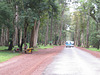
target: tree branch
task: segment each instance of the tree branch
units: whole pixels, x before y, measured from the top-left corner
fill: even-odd
[[[90,10],[90,16],[97,22],[98,22],[95,16],[95,13],[94,7],[91,7]],[[94,13],[92,13],[93,11]]]

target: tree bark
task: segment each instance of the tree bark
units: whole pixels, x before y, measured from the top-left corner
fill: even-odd
[[[49,22],[47,20],[47,24],[45,37],[45,47],[47,45],[48,37],[48,29],[49,27],[48,26]]]
[[[18,30],[17,26],[14,26],[15,32],[13,36],[13,44],[14,46],[18,44]]]
[[[34,46],[33,45],[34,39],[33,41],[34,37],[34,25],[32,28],[31,35],[30,44],[30,48]]]
[[[37,26],[35,26],[34,37],[34,47],[36,47],[37,46],[38,34],[40,23],[40,19],[37,24]]]
[[[53,18],[53,14],[51,17],[51,22],[50,33],[50,46],[52,43],[52,30]]]
[[[62,18],[64,17],[65,5],[61,13],[61,21],[60,30],[59,37],[57,43],[58,45],[58,42],[60,46],[61,45],[61,41],[62,31],[63,23],[63,19]]]
[[[61,41],[62,31],[62,26],[63,22],[60,26],[60,30],[59,37],[57,43],[57,44],[61,45]]]
[[[2,26],[1,33],[1,45],[4,46],[4,28]]]
[[[86,48],[89,48],[89,18],[90,20],[89,15],[89,10],[88,8],[88,12],[87,23],[87,31],[86,42]]]
[[[81,39],[80,27],[78,30],[78,46],[81,46],[80,37]]]
[[[5,45],[8,46],[9,44],[9,28],[7,28],[6,33],[6,40]]]
[[[21,43],[19,49],[20,47],[20,51],[22,51],[22,48],[24,43],[24,39],[22,39]]]
[[[28,18],[26,16],[25,18],[24,29],[24,44],[26,44],[27,37],[27,33],[28,21],[27,22]]]
[[[17,28],[18,22],[18,16],[19,18],[18,13],[18,5],[16,5],[16,9],[15,16],[15,22],[14,20],[15,24],[14,26],[15,32],[13,38],[13,44],[14,46],[18,44],[18,26]]]
[[[18,47],[20,47],[20,28],[18,28]]]
[[[84,47],[84,32],[82,30],[81,39],[81,47]]]
[[[37,21],[35,19],[34,26],[32,28],[31,35],[30,46],[30,47],[34,47],[34,38],[36,25]]]
[[[11,39],[10,44],[8,50],[12,50],[13,46],[13,41]]]
[[[75,30],[74,37],[74,41],[75,45],[79,45],[77,43],[77,25],[76,23]]]
[[[97,21],[97,25],[96,28],[97,32],[100,32],[98,31],[99,29],[99,23]],[[100,38],[97,43],[97,49],[99,49],[100,43]],[[96,34],[98,35],[100,33]]]
[[[22,27],[20,30],[20,46],[22,42]]]

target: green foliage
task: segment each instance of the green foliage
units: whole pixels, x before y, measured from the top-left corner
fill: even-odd
[[[9,48],[6,46],[0,46],[0,50],[7,50]]]
[[[1,51],[0,54],[0,63],[8,60],[8,59],[12,59],[10,58],[20,55],[19,53],[12,53],[7,51],[3,52],[5,51]]]
[[[96,51],[100,51],[100,49],[94,48],[86,48],[89,50]]]
[[[98,43],[99,40],[97,36],[98,32],[95,31],[91,33],[90,38],[90,44],[94,46],[95,47],[97,47]]]
[[[48,44],[47,46],[41,45],[38,46],[38,48],[42,49],[53,48],[55,46],[51,45]]]
[[[10,22],[8,21],[11,21],[11,17],[12,15],[11,10],[5,2],[0,2],[0,24],[2,25],[6,25],[8,27],[11,25],[9,24]],[[0,27],[1,27],[1,26],[0,25]],[[9,25],[9,26],[8,26],[8,25]]]

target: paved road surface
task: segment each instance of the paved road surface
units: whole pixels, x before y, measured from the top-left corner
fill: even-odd
[[[83,51],[76,48],[64,48],[64,49],[60,54],[55,57],[53,62],[49,65],[48,65],[46,69],[44,70],[43,75],[100,75],[100,59],[95,57],[88,53]]]

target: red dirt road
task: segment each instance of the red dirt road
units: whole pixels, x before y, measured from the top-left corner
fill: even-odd
[[[5,62],[1,63],[0,64],[0,75],[41,75],[44,70],[48,64],[49,65],[52,61],[54,56],[61,52],[63,50],[64,46],[56,46],[56,47],[49,49],[44,49],[34,52],[31,54],[23,54],[19,56],[13,58]]]

